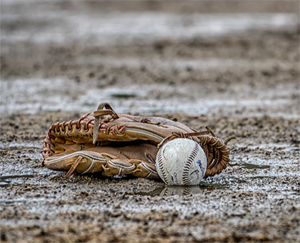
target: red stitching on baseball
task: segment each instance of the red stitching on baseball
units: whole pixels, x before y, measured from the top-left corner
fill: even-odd
[[[187,162],[183,170],[183,174],[182,178],[184,185],[190,185],[190,179],[188,175],[189,173],[190,167],[196,156],[199,150],[198,144],[195,141],[195,146],[193,150],[191,152],[187,160]]]
[[[160,169],[161,170],[164,182],[167,183],[168,181],[166,175],[166,173],[163,166],[162,161],[162,157],[161,152],[162,150],[160,149],[157,156],[157,160],[158,160],[157,162]]]

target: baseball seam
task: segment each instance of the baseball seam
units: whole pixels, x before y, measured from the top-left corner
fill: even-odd
[[[183,195],[188,195],[192,194],[191,188],[189,187],[185,187],[183,191]]]
[[[184,185],[190,185],[191,183],[189,176],[189,173],[190,167],[195,158],[199,151],[199,148],[197,143],[195,143],[195,146],[191,152],[184,167],[183,171],[182,180]]]
[[[165,170],[164,171],[164,167],[162,161],[162,157],[161,153],[162,153],[161,151],[163,150],[159,150],[157,157],[157,160],[158,166],[161,172],[163,178],[162,178],[165,183],[168,183],[168,181]]]

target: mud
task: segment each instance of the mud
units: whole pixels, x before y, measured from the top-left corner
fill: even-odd
[[[0,242],[287,242],[300,242],[300,153],[299,18],[299,1],[263,1],[258,4],[251,1],[222,1],[217,4],[206,1],[180,3],[159,1],[110,2],[82,1],[15,1],[1,0],[1,50],[0,209]],[[232,165],[218,175],[204,180],[196,187],[167,187],[161,182],[138,178],[106,178],[99,175],[74,175],[67,180],[62,173],[51,171],[41,166],[41,151],[44,138],[50,125],[56,121],[74,119],[85,113],[94,111],[100,102],[110,102],[117,112],[145,115],[157,115],[177,119],[197,130],[204,130],[207,125],[222,139],[235,134],[237,139],[230,142]]]

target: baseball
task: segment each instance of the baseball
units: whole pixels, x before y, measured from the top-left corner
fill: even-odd
[[[190,139],[180,138],[166,143],[160,149],[157,154],[156,161],[156,168],[159,175],[162,180],[168,185],[180,185],[184,186],[193,185],[199,185],[201,181],[205,174],[207,166],[207,159],[205,153],[198,143]]]

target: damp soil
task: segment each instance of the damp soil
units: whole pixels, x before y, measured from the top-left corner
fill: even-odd
[[[0,242],[300,242],[300,179],[299,40],[299,3],[295,1],[262,1],[259,5],[250,1],[225,1],[215,4],[205,1],[183,3],[156,1],[113,2],[79,1],[42,1],[32,0],[25,4],[18,0],[11,1],[3,0],[1,4],[1,99],[0,160]],[[76,119],[83,114],[94,111],[100,102],[109,102],[117,112],[175,118],[200,132],[208,125],[220,139],[235,135],[237,139],[229,143],[231,163],[221,174],[204,179],[198,187],[166,187],[163,182],[139,178],[106,178],[99,175],[73,175],[67,180],[63,173],[51,171],[41,166],[41,152],[44,139],[51,124],[57,121]],[[160,27],[153,27],[151,20]]]

